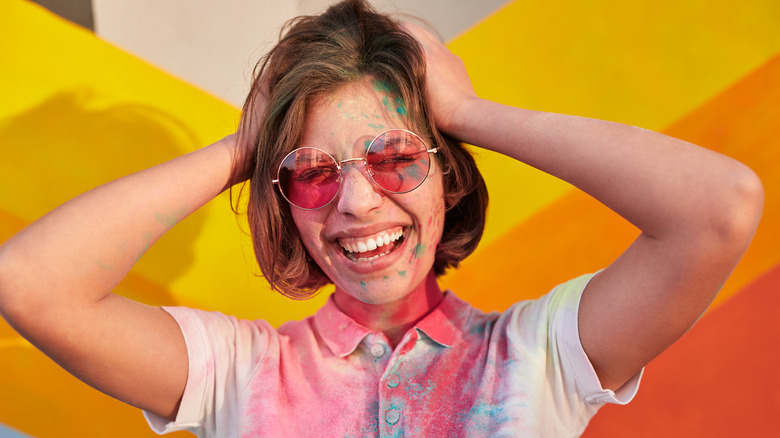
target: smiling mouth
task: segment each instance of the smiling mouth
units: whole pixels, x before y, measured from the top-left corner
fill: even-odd
[[[357,238],[347,238],[339,239],[339,243],[345,256],[350,260],[354,262],[370,262],[388,254],[391,252],[404,241],[405,236],[403,228],[399,226],[368,236]]]

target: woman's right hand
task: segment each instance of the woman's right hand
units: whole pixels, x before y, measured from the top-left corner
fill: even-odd
[[[267,80],[262,76],[254,79],[250,92],[244,105],[240,124],[237,132],[224,140],[233,141],[234,151],[232,169],[229,185],[241,183],[251,178],[256,167],[257,147],[256,139],[263,123],[267,106],[269,93]]]

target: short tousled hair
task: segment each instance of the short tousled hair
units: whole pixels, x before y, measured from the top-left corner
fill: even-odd
[[[286,154],[298,147],[306,121],[307,107],[315,96],[334,92],[345,85],[369,78],[388,83],[404,103],[410,128],[439,147],[437,159],[442,172],[446,210],[443,234],[437,247],[433,268],[437,276],[454,267],[475,249],[483,233],[488,197],[485,183],[470,153],[465,146],[437,130],[426,98],[426,67],[423,49],[398,21],[376,11],[365,0],[348,0],[331,6],[321,15],[297,17],[284,26],[278,43],[256,65],[251,89],[245,102],[238,132],[239,151],[235,163],[245,163],[245,168],[233,168],[233,182],[249,179],[247,216],[256,258],[263,275],[274,289],[293,299],[309,298],[330,281],[306,250],[293,221],[289,204],[272,185],[278,165]]]

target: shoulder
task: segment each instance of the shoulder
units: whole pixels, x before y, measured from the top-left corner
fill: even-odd
[[[537,299],[525,300],[515,303],[501,315],[501,320],[510,334],[540,336],[546,338],[554,334],[556,330],[560,330],[576,328],[579,305],[583,291],[595,274],[588,273],[567,281],[556,286],[551,290]]]
[[[584,353],[579,337],[578,324],[578,312],[580,299],[585,288],[595,274],[585,274],[555,286],[552,290],[536,299],[524,300],[514,304],[502,314],[496,324],[494,337],[505,340],[511,356],[533,361],[539,369],[546,369],[545,373],[551,372],[558,373],[574,363],[581,364]]]
[[[215,358],[212,360],[247,360],[251,357],[263,356],[278,343],[278,332],[266,320],[251,320],[241,319],[215,311],[208,311],[184,307],[164,307],[163,309],[173,316],[182,331],[191,361],[196,357],[205,358]]]

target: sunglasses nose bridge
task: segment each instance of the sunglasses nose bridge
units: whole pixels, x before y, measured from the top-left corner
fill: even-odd
[[[341,177],[339,193],[335,201],[337,210],[342,213],[346,213],[356,216],[362,216],[380,205],[383,191],[373,180],[364,158],[353,158],[339,162],[340,173]],[[356,166],[350,169],[342,164],[353,162],[363,162],[363,168]]]
[[[358,163],[363,162],[363,168],[366,174],[370,176],[371,172],[368,166],[365,158],[357,157],[343,160],[337,162],[338,168],[341,175],[342,179],[344,178],[344,172],[346,171],[345,164],[354,163]]]
[[[365,165],[365,158],[360,157],[356,157],[354,158],[353,158],[342,160],[338,162],[340,168],[341,167],[343,166],[343,164],[353,162],[364,162]]]

